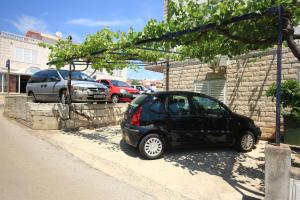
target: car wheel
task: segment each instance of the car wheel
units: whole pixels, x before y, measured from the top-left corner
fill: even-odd
[[[63,104],[67,104],[68,102],[67,91],[65,90],[63,90],[60,95],[60,102]]]
[[[33,98],[33,102],[36,103],[37,101],[33,92],[31,92],[27,95],[29,96],[32,96]]]
[[[165,145],[163,140],[161,136],[157,134],[149,134],[144,137],[139,144],[139,150],[142,156],[145,158],[150,160],[159,158],[164,152],[165,148]]]
[[[118,103],[119,101],[119,96],[115,94],[114,95],[113,94],[111,98],[112,102],[113,103]]]
[[[254,134],[248,131],[244,132],[238,139],[236,145],[239,150],[243,152],[248,152],[252,150],[255,144],[255,139]]]

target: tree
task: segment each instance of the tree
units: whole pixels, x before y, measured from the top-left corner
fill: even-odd
[[[277,16],[272,14],[266,14],[265,12],[269,7],[284,6],[284,40],[300,62],[300,52],[294,40],[295,39],[300,39],[300,36],[294,34],[294,26],[299,23],[300,13],[300,2],[294,0],[211,0],[206,3],[199,4],[197,0],[173,0],[169,2],[168,21],[159,22],[154,19],[150,20],[141,32],[136,32],[131,28],[127,33],[123,32],[113,32],[107,28],[105,28],[93,35],[87,35],[84,42],[79,45],[73,44],[71,39],[61,40],[53,46],[42,44],[49,47],[51,51],[49,58],[50,62],[54,63],[58,68],[68,63],[77,58],[90,62],[95,69],[105,69],[110,72],[114,69],[122,69],[126,67],[130,67],[134,68],[135,64],[132,60],[139,60],[145,62],[157,62],[162,58],[166,58],[178,60],[189,58],[196,58],[202,61],[207,62],[213,60],[216,56],[225,55],[232,57],[236,55],[244,54],[254,50],[263,50],[274,46],[277,41]],[[158,39],[171,32],[192,29],[208,23],[214,23],[218,26],[211,31],[201,32],[195,32],[178,37],[175,35],[164,40]],[[223,22],[246,13],[255,13],[261,16],[251,20],[241,21],[237,23],[224,24]],[[175,49],[179,54],[174,54],[166,51],[170,49]],[[162,51],[149,51],[149,49],[158,49]]]
[[[202,60],[220,54],[231,56],[246,53],[250,51],[268,48],[276,44],[277,38],[277,16],[265,15],[254,20],[248,20],[237,23],[223,26],[221,22],[228,20],[233,17],[248,13],[262,13],[270,7],[283,6],[284,10],[283,17],[284,15],[284,39],[289,47],[300,62],[300,52],[293,39],[300,39],[300,35],[294,34],[294,25],[299,24],[300,12],[300,2],[296,0],[221,0],[212,0],[207,4],[200,4],[193,0],[175,0],[169,2],[169,9],[168,16],[171,29],[177,30],[189,29],[200,24],[215,23],[221,25],[214,30],[208,33],[194,34],[193,38],[189,37],[185,42],[197,40],[197,43],[193,42],[184,46],[182,50],[187,55],[200,58]],[[193,46],[198,46],[198,48],[193,48]]]
[[[131,84],[132,85],[141,85],[141,83],[137,80],[133,80]]]

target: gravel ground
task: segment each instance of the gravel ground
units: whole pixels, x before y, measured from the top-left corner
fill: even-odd
[[[91,166],[119,179],[138,187],[146,192],[151,193],[159,199],[264,199],[264,153],[265,141],[260,141],[256,149],[248,153],[240,153],[231,148],[218,148],[178,149],[168,150],[162,158],[157,160],[151,161],[143,160],[135,149],[121,141],[121,132],[119,126],[112,126],[91,130],[81,130],[73,132],[51,132],[51,134],[38,134],[48,141],[63,148],[79,158]],[[293,166],[299,166],[300,162],[299,154],[293,151]]]

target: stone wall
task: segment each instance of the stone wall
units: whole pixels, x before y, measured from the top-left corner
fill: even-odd
[[[169,89],[172,90],[193,91],[194,89],[194,82],[201,80],[221,79],[225,79],[226,75],[225,71],[219,70],[221,71],[215,71],[211,68],[210,68],[208,64],[204,64],[198,61],[192,60],[186,60],[188,61],[170,63],[169,78]]]
[[[267,51],[269,52],[251,54],[246,57],[240,57],[235,60],[232,60],[227,69],[227,103],[231,109],[238,113],[251,117],[262,130],[264,138],[274,138],[275,131],[276,113],[275,101],[274,101],[266,96],[266,91],[272,84],[276,82],[277,67],[276,56],[276,51]],[[290,51],[284,48],[282,63],[282,80],[294,79],[298,79],[298,71],[300,68],[300,64]]]
[[[262,135],[265,139],[274,137],[275,129],[275,102],[266,96],[266,91],[269,86],[276,81],[276,70],[277,66],[276,57],[276,50],[269,50],[271,51],[260,52],[249,54],[245,56],[237,57],[230,61],[225,71],[223,70],[218,70],[214,71],[209,65],[194,61],[175,62],[170,64],[169,76],[170,90],[181,90],[194,91],[194,82],[202,80],[219,79],[226,79],[226,103],[235,112],[251,117],[261,129],[263,133]],[[285,80],[298,78],[298,70],[300,70],[300,64],[298,61],[289,50],[285,48],[283,51],[282,68],[282,79]]]
[[[114,125],[119,124],[127,107],[127,104],[84,104],[72,104],[71,111],[71,117],[69,120],[69,106],[64,104],[56,103],[33,103],[31,98],[24,95],[15,95],[13,96],[6,96],[5,98],[4,115],[11,118],[15,119],[19,122],[33,129],[38,130],[48,130],[69,129],[73,129],[81,127],[85,127],[92,128],[110,125]]]

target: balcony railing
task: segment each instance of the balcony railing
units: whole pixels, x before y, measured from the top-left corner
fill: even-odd
[[[33,43],[37,43],[41,41],[35,39],[23,36],[22,36],[15,34],[2,31],[0,31],[0,37],[3,37],[9,39],[20,41]]]

